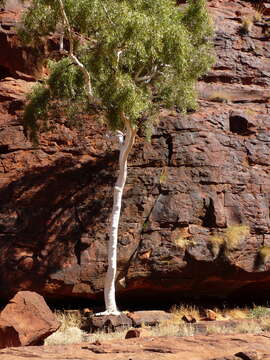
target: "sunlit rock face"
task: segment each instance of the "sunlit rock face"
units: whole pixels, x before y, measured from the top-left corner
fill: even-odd
[[[124,196],[119,238],[119,271],[117,285],[119,300],[139,303],[146,302],[176,301],[182,297],[216,297],[221,298],[266,296],[270,289],[269,175],[270,143],[269,129],[270,119],[270,61],[269,22],[264,14],[245,33],[242,23],[245,17],[253,18],[255,11],[250,1],[208,1],[216,30],[215,39],[216,63],[212,70],[198,83],[199,109],[185,116],[174,110],[162,110],[150,143],[138,138],[129,163],[129,174]],[[34,148],[24,134],[21,118],[26,93],[30,90],[34,79],[40,78],[45,72],[35,50],[21,45],[16,34],[16,27],[22,7],[19,2],[8,2],[8,7],[0,12],[0,213],[0,274],[1,296],[6,299],[20,289],[31,289],[39,292],[49,299],[101,298],[107,263],[108,224],[112,202],[112,189],[117,171],[117,147],[105,134],[105,130],[96,118],[88,117],[84,131],[70,129],[65,119],[57,118],[53,128],[41,136],[39,148]],[[49,50],[54,46],[50,39]]]

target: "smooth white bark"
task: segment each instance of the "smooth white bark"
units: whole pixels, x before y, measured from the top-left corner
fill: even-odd
[[[120,140],[119,169],[119,174],[114,188],[113,205],[109,235],[108,252],[108,267],[105,280],[104,295],[106,311],[95,315],[116,315],[120,314],[117,308],[115,296],[115,282],[117,270],[117,250],[118,234],[123,192],[127,176],[127,159],[135,140],[136,132],[132,127],[129,121],[128,121],[123,117],[125,122],[126,134],[123,144]]]

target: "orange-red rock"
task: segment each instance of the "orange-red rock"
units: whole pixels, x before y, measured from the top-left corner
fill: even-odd
[[[60,324],[45,302],[42,296],[36,293],[28,291],[21,291],[16,294],[5,307],[0,314],[0,334],[2,339],[0,342],[1,347],[13,346],[38,345],[43,344],[44,339],[53,333],[59,328]]]
[[[85,343],[81,344],[64,345],[14,348],[6,349],[0,351],[0,360],[24,360],[27,358],[34,360],[65,360],[69,359],[84,360],[97,360],[95,359],[109,360],[113,359],[122,360],[132,359],[149,360],[157,359],[164,360],[219,360],[248,360],[269,360],[270,356],[269,345],[269,333],[261,335],[242,334],[232,335],[219,335],[184,337],[148,337],[142,338],[120,339],[94,344]],[[244,354],[250,358],[243,358]],[[243,354],[240,358],[239,353]],[[257,359],[253,357],[257,355]]]

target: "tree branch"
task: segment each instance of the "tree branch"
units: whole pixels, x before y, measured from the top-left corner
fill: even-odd
[[[65,10],[64,5],[62,0],[58,0],[60,7],[61,14],[63,19],[63,24],[67,30],[69,42],[69,47],[68,56],[72,59],[73,63],[79,67],[82,71],[84,75],[84,79],[88,98],[91,103],[100,103],[100,100],[95,98],[93,94],[93,92],[90,75],[84,64],[80,62],[76,55],[74,53],[74,44],[72,30]],[[62,43],[59,45],[63,47]],[[63,52],[65,52],[66,54],[66,52],[63,48]]]
[[[135,79],[136,82],[149,82],[155,77],[158,72],[157,67],[157,65],[155,65],[152,69],[150,74],[140,77],[136,74]]]
[[[113,25],[115,28],[115,25],[113,21],[112,21],[106,8],[104,4],[102,2],[102,6],[106,15],[108,19],[112,26]]]

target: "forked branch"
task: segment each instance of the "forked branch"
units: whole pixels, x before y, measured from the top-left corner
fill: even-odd
[[[100,103],[100,100],[96,99],[93,94],[93,92],[90,74],[82,62],[80,62],[78,58],[74,53],[74,48],[73,33],[66,13],[63,2],[62,0],[58,0],[62,17],[63,20],[63,24],[67,32],[67,34],[69,42],[69,51],[67,52],[69,57],[70,57],[74,64],[76,64],[82,71],[84,75],[84,79],[88,98],[90,103]],[[62,48],[62,51],[66,53],[63,48],[63,43],[61,38],[61,43],[60,47]]]

